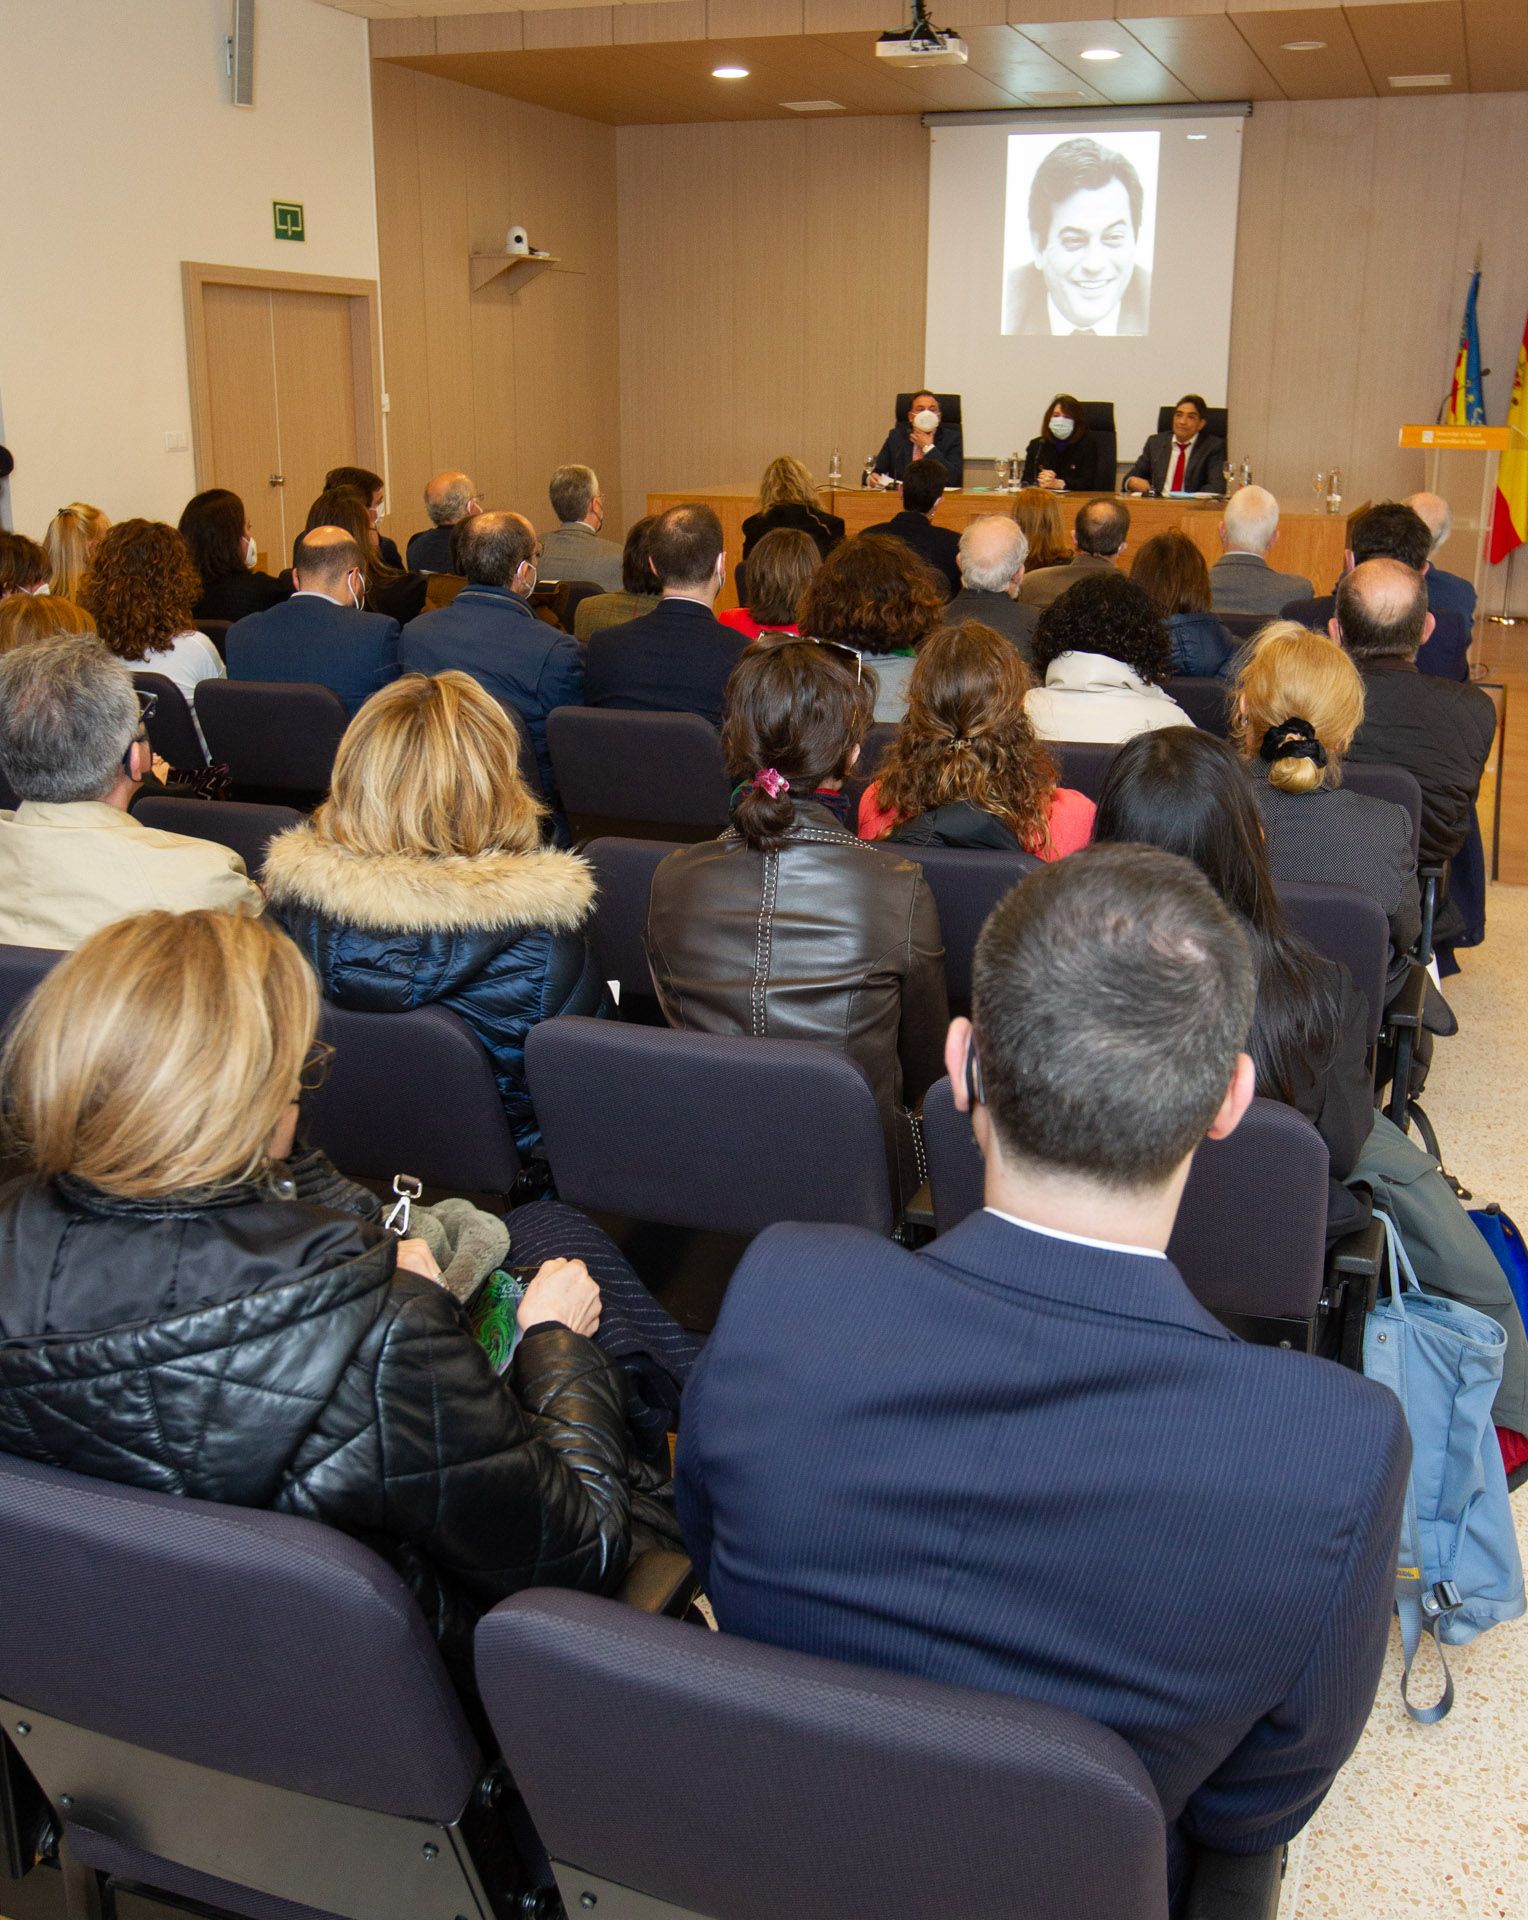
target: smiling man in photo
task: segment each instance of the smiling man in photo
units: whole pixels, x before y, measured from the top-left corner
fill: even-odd
[[[1030,186],[1027,218],[1034,261],[1008,271],[1002,332],[1038,335],[1144,335],[1149,327],[1150,271],[1136,262],[1145,204],[1142,183],[1134,164],[1122,154],[1087,136],[1060,141],[1041,161]]]

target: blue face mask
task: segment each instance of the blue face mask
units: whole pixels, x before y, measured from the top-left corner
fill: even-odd
[[[1071,419],[1063,415],[1057,415],[1049,422],[1049,433],[1053,438],[1064,441],[1070,438],[1074,430],[1074,424]]]

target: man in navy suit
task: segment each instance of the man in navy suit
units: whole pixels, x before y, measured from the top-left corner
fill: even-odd
[[[670,509],[655,519],[648,541],[648,566],[662,590],[657,608],[634,619],[601,629],[589,639],[584,703],[592,707],[694,713],[721,727],[725,689],[733,669],[748,644],[740,633],[716,620],[713,608],[727,574],[721,522],[709,506],[687,503]]]
[[[546,716],[554,707],[583,704],[584,654],[573,637],[538,619],[529,603],[537,578],[538,539],[528,519],[516,513],[490,512],[476,514],[462,524],[456,535],[456,554],[468,584],[446,605],[424,613],[409,622],[401,645],[403,670],[433,675],[453,669],[467,672],[495,698],[518,712],[535,753],[542,792],[555,807],[555,785],[547,743]]]
[[[1427,525],[1431,538],[1427,579],[1429,608],[1435,615],[1442,610],[1461,613],[1468,625],[1473,626],[1477,602],[1475,586],[1463,577],[1440,568],[1436,562],[1436,555],[1448,541],[1452,532],[1452,517],[1450,505],[1441,495],[1424,491],[1407,497],[1405,502]]]
[[[963,588],[959,564],[960,534],[949,528],[935,525],[932,519],[947,484],[947,474],[942,462],[932,456],[911,466],[901,481],[901,510],[887,521],[867,527],[864,532],[895,537],[914,550],[940,577],[948,600]]]
[[[360,549],[349,532],[337,527],[317,527],[303,534],[294,548],[293,594],[284,602],[236,621],[226,635],[226,660],[230,680],[313,683],[328,686],[342,699],[352,717],[373,692],[399,675],[399,625],[394,618],[359,610],[365,586]]]
[[[678,1449],[678,1506],[685,1538],[723,1630],[793,1649],[1060,1705],[1114,1729],[1133,1746],[1152,1778],[1169,1825],[1175,1879],[1188,1842],[1245,1854],[1278,1846],[1308,1821],[1358,1738],[1374,1699],[1388,1628],[1409,1443],[1400,1405],[1389,1391],[1327,1361],[1239,1341],[1197,1303],[1164,1253],[1197,1143],[1232,1132],[1254,1093],[1245,1043],[1256,991],[1246,937],[1196,869],[1144,846],[1099,846],[1043,868],[1009,893],[983,929],[974,969],[974,1021],[951,1024],[945,1063],[986,1158],[985,1209],[915,1254],[859,1229],[776,1225],[759,1236],[732,1279],[716,1330],[687,1386]]]

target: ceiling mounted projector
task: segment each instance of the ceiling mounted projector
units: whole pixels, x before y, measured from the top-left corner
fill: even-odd
[[[968,63],[968,47],[958,34],[934,28],[925,9],[924,0],[913,0],[912,26],[904,30],[883,32],[878,38],[875,49],[876,56],[917,66],[962,66]]]

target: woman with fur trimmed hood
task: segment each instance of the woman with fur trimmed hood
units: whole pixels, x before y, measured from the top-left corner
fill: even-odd
[[[606,1015],[611,1007],[585,932],[594,897],[593,875],[579,856],[540,844],[541,806],[520,775],[514,724],[473,678],[455,670],[433,677],[407,675],[372,695],[351,723],[338,750],[329,798],[310,820],[272,840],[263,874],[271,911],[309,958],[326,999],[355,1010],[387,1013],[435,1003],[465,1020],[488,1050],[521,1158],[542,1143],[523,1072],[526,1036],[537,1022],[561,1014]]]

